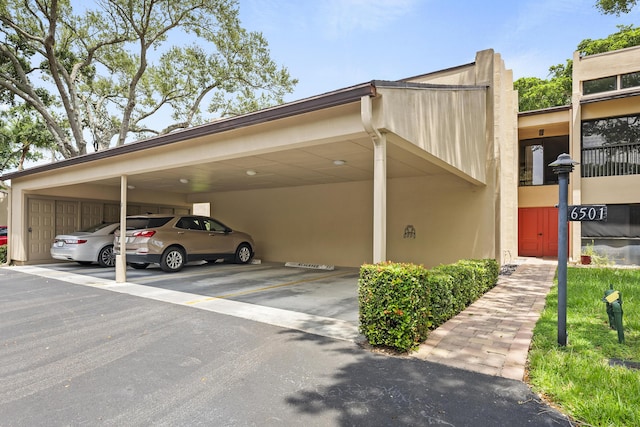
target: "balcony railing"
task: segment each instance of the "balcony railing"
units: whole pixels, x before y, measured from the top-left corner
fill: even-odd
[[[582,149],[581,166],[581,177],[595,177],[614,176],[640,174],[640,142],[638,143],[633,143],[610,145]]]

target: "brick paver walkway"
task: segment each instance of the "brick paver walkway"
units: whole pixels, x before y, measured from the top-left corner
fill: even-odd
[[[553,283],[557,262],[531,258],[523,259],[516,270],[511,275],[500,276],[496,286],[464,311],[430,333],[427,340],[413,356],[445,365],[501,377],[520,380],[524,377],[526,361],[534,327],[544,306],[546,296]]]

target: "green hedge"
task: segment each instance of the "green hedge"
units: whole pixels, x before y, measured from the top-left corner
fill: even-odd
[[[374,265],[363,265],[360,270],[359,287],[359,314],[361,331],[367,338],[370,344],[390,347],[398,349],[406,350],[414,347],[416,342],[420,342],[426,338],[429,325],[427,275],[427,271],[420,266],[409,264],[386,263]]]
[[[3,245],[1,246],[0,247],[0,264],[4,264],[6,262],[7,258],[7,245]]]
[[[397,263],[366,264],[360,267],[359,290],[359,310],[360,330],[371,345],[390,347],[400,351],[413,350],[426,339],[428,330],[439,326],[463,310],[496,284],[500,268],[494,259],[484,260],[462,260],[454,264],[438,266],[431,270],[413,264]]]

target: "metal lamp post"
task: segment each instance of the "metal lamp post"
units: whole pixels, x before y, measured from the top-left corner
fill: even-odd
[[[562,346],[566,346],[567,340],[566,321],[567,291],[567,264],[568,242],[568,194],[569,174],[573,171],[574,167],[578,163],[571,159],[568,154],[560,154],[556,161],[549,164],[553,169],[554,173],[558,175],[559,181],[558,244],[558,344]]]

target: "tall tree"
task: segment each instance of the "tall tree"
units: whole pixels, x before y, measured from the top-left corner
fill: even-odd
[[[565,64],[559,64],[549,68],[549,79],[543,79],[532,77],[525,77],[517,79],[514,83],[514,88],[518,90],[519,96],[519,111],[527,111],[565,105],[569,105],[571,101],[572,89],[572,76],[573,60],[567,60]],[[578,45],[577,50],[584,56],[640,45],[640,27],[618,25],[618,32],[610,35],[603,39],[584,39]]]
[[[637,5],[637,0],[599,0],[596,2],[596,6],[603,14],[613,14],[617,16],[624,14],[629,13],[633,7]]]
[[[163,134],[204,122],[204,112],[221,116],[234,115],[281,103],[285,94],[291,92],[297,80],[291,78],[286,68],[277,66],[270,57],[267,42],[261,33],[247,31],[240,25],[237,0],[149,0],[145,1],[117,0],[97,0],[93,3],[83,3],[67,0],[0,0],[0,89],[2,98],[29,105],[38,113],[55,141],[58,151],[66,158],[87,153],[87,144],[92,143],[95,150],[123,144],[133,135],[140,137]],[[43,92],[52,94],[60,110],[55,110],[40,97]],[[154,118],[164,124],[160,129],[150,124]],[[82,12],[74,14],[73,6]]]

